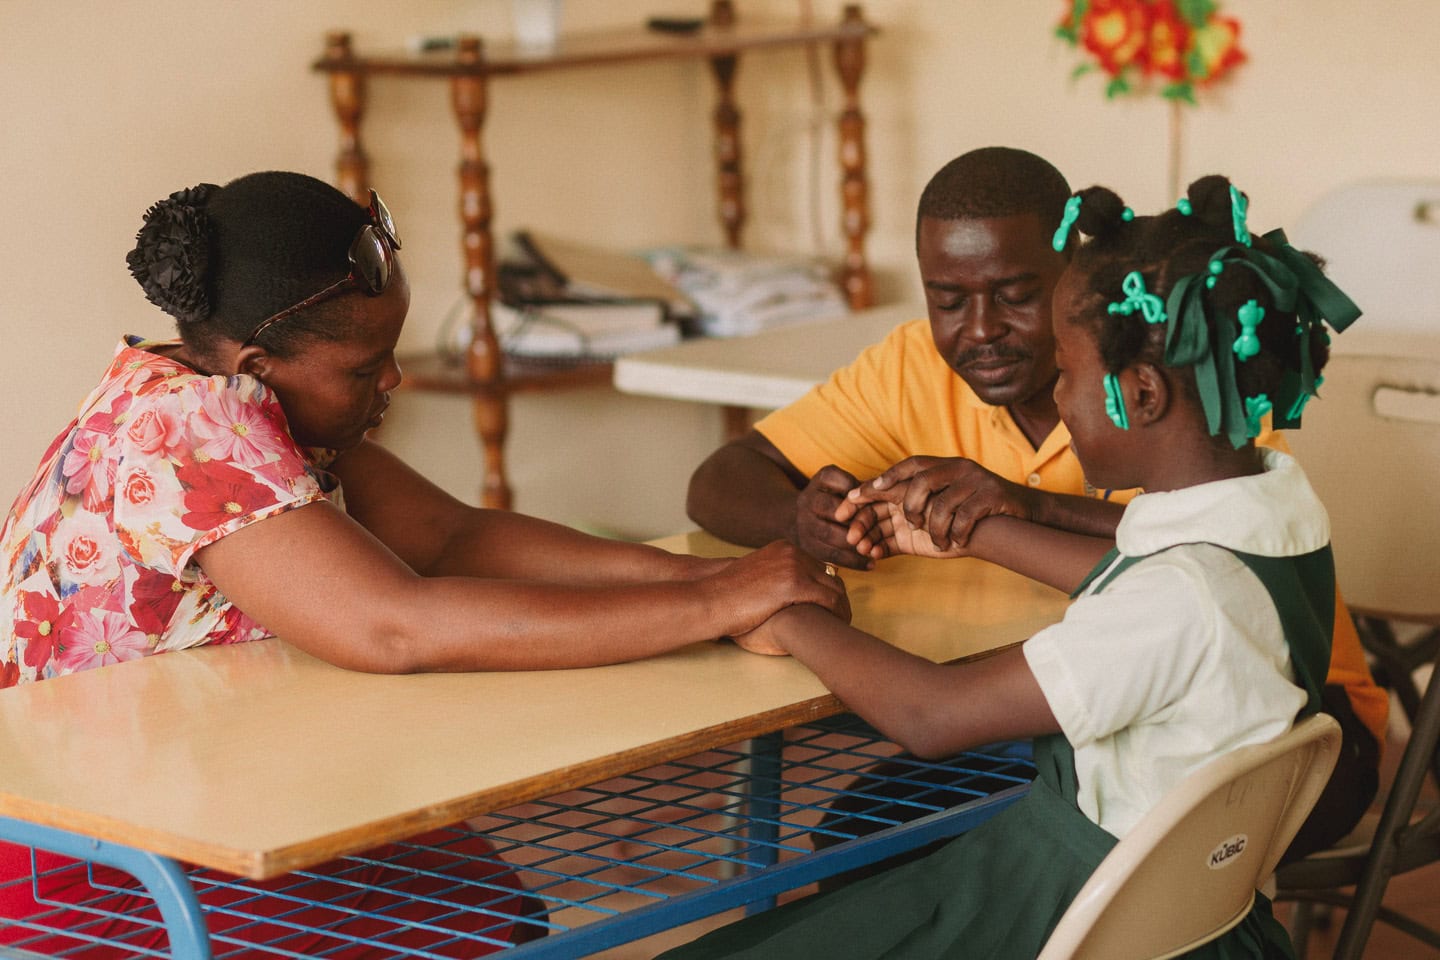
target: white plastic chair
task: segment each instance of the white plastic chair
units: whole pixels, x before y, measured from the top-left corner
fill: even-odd
[[[1328,715],[1316,714],[1295,725],[1289,732],[1267,743],[1242,747],[1213,761],[1178,784],[1113,848],[1068,907],[1038,960],[1158,960],[1180,954],[1215,939],[1238,924],[1252,907],[1256,890],[1270,878],[1280,858],[1321,793],[1338,756],[1341,739],[1340,726]]]

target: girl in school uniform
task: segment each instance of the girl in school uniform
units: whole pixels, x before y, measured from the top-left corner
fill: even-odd
[[[1181,779],[1224,752],[1272,739],[1317,707],[1329,654],[1334,581],[1326,513],[1292,458],[1253,446],[1263,415],[1292,428],[1319,384],[1329,342],[1324,324],[1343,330],[1360,312],[1281,231],[1255,237],[1245,222],[1247,198],[1219,176],[1193,183],[1175,210],[1136,218],[1109,189],[1095,187],[1073,196],[1055,241],[1061,247],[1075,225],[1085,238],[1056,288],[1053,315],[1059,372],[1054,395],[1088,480],[1099,487],[1141,487],[1110,545],[1002,516],[983,520],[965,550],[1074,592],[1065,620],[1020,645],[978,662],[941,665],[907,654],[810,606],[787,609],[739,642],[754,650],[799,657],[850,707],[907,749],[922,756],[943,756],[990,741],[1034,736],[1039,777],[1025,799],[932,855],[829,894],[812,897],[718,930],[665,956],[670,960],[717,957],[934,958],[1035,957],[1075,894],[1111,848]],[[1289,942],[1262,895],[1240,926],[1192,954],[1206,957],[1289,957]],[[903,515],[903,488],[886,492],[885,551],[949,557]]]

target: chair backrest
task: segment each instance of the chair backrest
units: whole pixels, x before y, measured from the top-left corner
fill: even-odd
[[[1040,960],[1137,960],[1175,956],[1221,935],[1242,920],[1252,906],[1256,889],[1271,876],[1280,858],[1321,793],[1338,756],[1342,733],[1331,717],[1317,713],[1270,742],[1239,748],[1209,763],[1177,785],[1109,853],[1066,911],[1040,955]]]
[[[1338,581],[1353,612],[1419,622],[1440,622],[1440,520],[1440,360],[1434,357],[1334,355],[1326,367],[1318,398],[1305,408],[1303,429],[1285,435],[1330,515]]]
[[[1440,258],[1440,178],[1363,180],[1339,186],[1318,199],[1301,214],[1289,234],[1292,242],[1301,249],[1312,249],[1326,259],[1326,272],[1365,310],[1365,317],[1351,332],[1337,339],[1336,348],[1348,352],[1354,344],[1353,335],[1362,340],[1377,333],[1434,333],[1440,320],[1440,275],[1433,266]]]

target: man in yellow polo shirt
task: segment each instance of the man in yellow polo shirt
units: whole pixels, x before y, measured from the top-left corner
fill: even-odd
[[[975,521],[999,512],[1079,533],[1112,538],[1124,505],[1137,491],[1094,490],[1086,483],[1051,395],[1056,377],[1050,307],[1052,291],[1069,257],[1051,244],[1071,189],[1050,163],[1025,151],[994,147],[969,152],[945,165],[923,190],[918,209],[915,246],[929,319],[907,322],[792,405],[762,418],[748,434],[721,447],[698,467],[689,486],[686,511],[702,527],[731,542],[755,546],[783,537],[820,559],[857,569],[872,565],[845,539],[850,525],[835,522],[835,510],[851,488],[886,471],[910,485],[910,496],[924,499],[930,515],[950,515],[952,536],[964,540]],[[1370,675],[1357,635],[1337,591],[1337,618],[1324,706],[1345,730],[1342,756],[1330,785],[1291,848],[1292,855],[1328,845],[1348,832],[1374,797],[1389,700]],[[1280,434],[1267,430],[1256,443],[1286,450]]]

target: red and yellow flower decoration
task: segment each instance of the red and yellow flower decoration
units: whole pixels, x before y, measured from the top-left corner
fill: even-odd
[[[1247,58],[1239,45],[1240,22],[1235,18],[1220,15],[1217,0],[1068,0],[1068,9],[1055,33],[1095,59],[1076,68],[1076,77],[1099,66],[1110,78],[1106,88],[1107,98],[1129,92],[1157,77],[1163,80],[1162,96],[1194,103],[1195,88],[1211,84]]]

